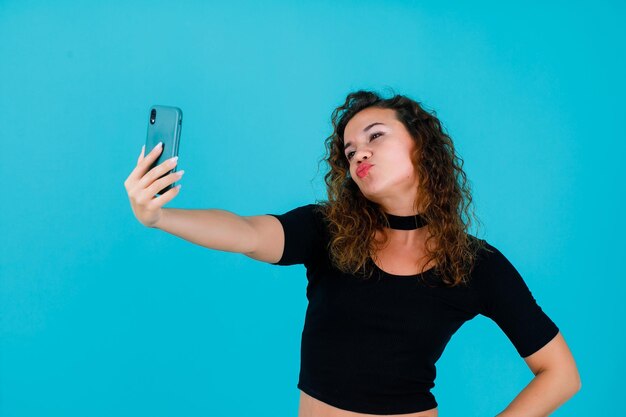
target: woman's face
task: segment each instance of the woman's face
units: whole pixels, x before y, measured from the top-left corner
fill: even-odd
[[[351,176],[365,197],[374,202],[395,209],[402,207],[411,209],[415,199],[419,182],[417,177],[411,155],[416,145],[403,123],[396,119],[395,110],[371,107],[363,110],[356,114],[347,124],[344,133],[344,156],[349,164],[349,168]],[[361,171],[365,166],[372,166]]]

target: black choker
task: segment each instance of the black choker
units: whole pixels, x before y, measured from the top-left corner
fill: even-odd
[[[426,220],[419,214],[407,216],[399,216],[387,213],[385,213],[389,223],[391,229],[406,230],[412,230],[420,228],[427,224]]]

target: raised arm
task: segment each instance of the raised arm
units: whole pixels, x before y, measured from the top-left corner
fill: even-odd
[[[215,209],[193,210],[169,208],[164,210],[159,220],[154,227],[180,237],[193,243],[212,249],[231,252],[241,253],[253,259],[270,263],[278,262],[282,254],[284,245],[284,235],[282,226],[276,218],[268,215],[254,216],[241,216],[225,210]]]
[[[251,226],[254,231],[252,239],[253,243],[251,249],[244,253],[246,256],[259,261],[270,263],[275,263],[280,260],[284,250],[285,242],[285,236],[283,228],[280,222],[276,217],[268,215],[261,215],[259,216],[250,216],[244,217]]]
[[[177,161],[173,159],[165,161],[159,165],[149,169],[161,152],[161,147],[156,147],[145,156],[143,148],[138,160],[137,164],[124,183],[134,215],[146,227],[157,228],[199,245],[212,249],[245,254],[250,258],[271,263],[278,262],[282,254],[285,240],[282,226],[278,219],[269,215],[243,217],[229,211],[217,209],[189,209],[163,208],[163,205],[172,200],[179,193],[179,188],[173,188],[156,198],[156,192],[179,179],[181,175],[177,173],[162,176],[177,165]]]

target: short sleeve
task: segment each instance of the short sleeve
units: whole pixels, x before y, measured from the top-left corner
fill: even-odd
[[[483,315],[492,319],[502,330],[513,344],[521,357],[526,357],[534,353],[544,346],[556,336],[559,330],[556,325],[541,308],[536,301],[524,280],[507,258],[496,248],[488,244],[486,246],[493,252],[483,256],[482,255],[474,273],[481,311]]]
[[[280,260],[272,265],[279,265],[284,266],[288,265],[301,264],[307,265],[311,263],[314,257],[318,252],[321,239],[321,231],[318,215],[316,211],[317,204],[311,204],[295,208],[283,214],[267,214],[277,218],[282,225],[284,233],[285,241],[283,253]]]

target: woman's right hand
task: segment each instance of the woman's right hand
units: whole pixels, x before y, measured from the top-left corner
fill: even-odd
[[[184,171],[175,172],[160,178],[162,175],[171,170],[177,165],[177,161],[173,158],[169,159],[147,171],[148,169],[159,156],[162,151],[162,144],[156,146],[148,155],[144,157],[145,146],[143,147],[136,166],[125,181],[124,184],[130,201],[131,207],[135,216],[139,222],[148,227],[154,227],[161,217],[163,211],[162,206],[173,199],[178,193],[180,188],[179,186],[172,188],[160,196],[155,198],[156,193],[181,178]]]

